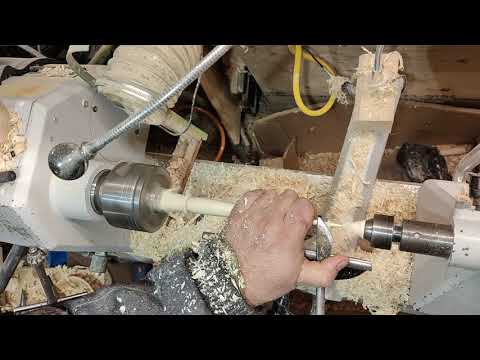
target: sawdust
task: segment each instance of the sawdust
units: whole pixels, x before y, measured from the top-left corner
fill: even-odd
[[[337,164],[341,153],[323,152],[325,153],[311,153],[307,152],[300,156],[299,157],[299,170],[312,172],[324,175],[334,176],[336,169]],[[385,159],[390,158],[395,151],[398,151],[399,147],[396,147],[392,149],[385,149],[382,161],[387,160]]]
[[[371,261],[373,267],[371,272],[366,272],[360,276],[352,279],[339,281],[335,281],[335,289],[339,297],[362,304],[364,308],[377,315],[392,315],[397,314],[408,301],[410,282],[410,278],[413,268],[412,264],[413,258],[412,254],[393,249],[391,251],[376,249],[371,253],[358,249],[351,252],[347,255]]]
[[[168,223],[158,231],[154,233],[132,232],[130,236],[131,246],[135,254],[152,259],[155,263],[159,263],[162,259],[177,252],[189,249],[201,240],[202,232],[219,232],[223,229],[226,219],[224,218],[208,216],[203,217],[196,216],[189,220],[180,214],[170,214],[174,217],[169,219]]]
[[[205,196],[213,199],[236,202],[245,192],[260,188],[282,191],[286,189],[292,189],[298,192],[300,196],[310,199],[319,214],[323,214],[327,204],[328,193],[332,181],[330,177],[289,170],[201,161],[196,161],[186,187],[186,193],[192,196]],[[412,269],[410,254],[396,251],[389,254],[381,250],[376,250],[372,253],[357,250],[349,255],[372,261],[375,271],[350,280],[343,280],[338,289],[338,295],[343,298],[362,302],[363,306],[374,310],[378,313],[394,313],[400,309],[409,293],[409,281]],[[225,224],[225,219],[207,216],[188,221],[180,217],[155,234],[134,233],[131,239],[134,252],[158,261],[176,251],[191,248],[195,242],[200,240],[203,232],[220,233]],[[369,217],[375,213],[383,213],[394,216],[398,219],[415,219],[416,198],[419,185],[381,181],[376,183],[368,211]],[[368,282],[364,288],[363,278]],[[195,225],[196,220],[200,221]]]
[[[457,166],[460,162],[467,154],[463,154],[461,155],[454,155],[444,156],[446,161],[449,174],[453,175]]]
[[[305,153],[299,157],[299,169],[304,171],[308,171],[330,176],[334,176],[340,153],[334,153],[328,152],[326,153]]]
[[[51,278],[59,297],[64,297],[86,292],[92,292],[102,287],[110,285],[112,281],[109,274],[99,274],[90,272],[88,268],[81,266],[68,267],[64,266],[60,266],[53,268],[47,268],[46,272]],[[26,305],[36,304],[46,301],[46,297],[44,293],[40,282],[33,268],[28,266],[21,262],[17,268],[8,285],[5,291],[5,302],[0,305],[0,312],[8,312],[19,306],[22,289],[26,292]]]
[[[333,96],[335,96],[336,100],[341,104],[346,105],[350,104],[349,103],[347,95],[343,90],[343,86],[345,83],[351,81],[347,78],[342,76],[331,76],[327,81],[327,82],[329,86],[329,93]]]
[[[336,168],[340,155],[340,153],[325,152],[325,153],[307,153],[299,156],[299,170],[312,172],[324,175],[332,176],[335,174]],[[469,149],[471,149],[471,145],[461,145],[460,147],[456,145],[435,145],[444,157],[446,161],[449,174],[453,174],[455,169],[460,161],[465,157]],[[391,157],[400,148],[398,146],[392,149],[385,149],[382,162]]]
[[[347,151],[352,156],[344,160],[344,165],[340,174],[337,172],[331,192],[327,214],[327,219],[336,223],[348,223],[360,220],[364,220],[364,214],[367,210],[372,190],[375,184],[375,179],[371,179],[371,172],[368,171],[370,167],[371,155],[376,146],[376,138],[374,134],[369,132],[362,132],[353,137],[348,138]],[[356,244],[352,243],[349,237],[336,238],[332,248],[333,253],[346,253],[351,249],[355,248]]]
[[[50,64],[42,67],[38,70],[37,74],[43,75],[49,77],[64,77],[73,78],[77,76],[73,70],[71,69],[69,65],[63,64]]]
[[[9,129],[7,137],[5,141],[0,144],[0,171],[9,171],[17,169],[18,163],[19,155],[25,152],[26,142],[25,136],[21,134],[22,128],[23,127],[21,117],[15,112],[9,111],[10,118],[9,123]]]

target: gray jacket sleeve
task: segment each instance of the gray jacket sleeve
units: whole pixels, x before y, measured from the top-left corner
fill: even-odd
[[[200,315],[213,314],[244,315],[256,313],[244,300],[238,288],[237,282],[224,258],[221,240],[216,241],[202,241],[197,251],[177,254],[165,259],[150,271],[147,277],[150,283],[146,286],[132,286],[118,285],[98,290],[96,293],[68,302],[67,307],[72,314],[78,315],[87,314],[120,315]]]

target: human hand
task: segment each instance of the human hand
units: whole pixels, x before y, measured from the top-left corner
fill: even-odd
[[[258,306],[278,298],[293,290],[298,283],[316,287],[329,287],[333,282],[338,272],[348,264],[348,258],[344,256],[331,257],[321,262],[310,261],[304,257],[304,243],[305,237],[312,225],[314,217],[314,209],[312,205],[307,199],[301,198],[293,191],[288,190],[279,195],[273,191],[256,190],[245,194],[236,204],[230,216],[225,232],[226,239],[232,247],[236,255],[245,283],[243,294],[248,303],[253,306]]]

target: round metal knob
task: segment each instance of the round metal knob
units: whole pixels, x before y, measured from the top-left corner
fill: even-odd
[[[63,180],[75,180],[83,176],[87,168],[88,163],[83,154],[80,146],[72,143],[61,143],[52,148],[48,156],[48,164],[51,171],[59,178]]]

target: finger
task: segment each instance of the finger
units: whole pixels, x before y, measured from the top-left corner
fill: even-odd
[[[257,199],[262,196],[265,192],[265,190],[259,189],[257,190],[251,191],[244,194],[236,203],[233,209],[232,208],[231,216],[234,216],[236,214],[242,213],[248,210]]]
[[[282,221],[287,213],[298,198],[298,194],[292,190],[286,190],[278,196],[275,200],[275,202],[271,204],[272,212],[276,218]]]
[[[308,231],[312,227],[314,216],[314,210],[313,206],[310,201],[304,198],[300,198],[295,201],[287,212],[284,218],[284,223],[288,225],[288,229],[293,235],[302,237],[302,239],[305,237]]]
[[[317,288],[322,287],[330,287],[335,279],[339,271],[348,265],[348,257],[342,256],[334,256],[319,262],[305,259],[297,282],[305,285],[312,286]]]
[[[266,190],[265,192],[254,201],[250,207],[250,212],[259,212],[264,213],[266,208],[268,208],[273,202],[277,196],[277,193],[273,190]]]

